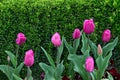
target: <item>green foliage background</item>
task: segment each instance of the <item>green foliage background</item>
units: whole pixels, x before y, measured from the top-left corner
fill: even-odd
[[[53,56],[55,57],[56,53],[55,54],[55,49],[52,44],[51,45],[50,39],[53,33],[58,32],[63,36],[64,35],[69,43],[72,39],[72,33],[75,28],[78,28],[82,30],[83,22],[86,18],[87,19],[93,18],[96,26],[95,28],[95,32],[91,35],[91,39],[97,44],[100,43],[102,44],[101,38],[102,32],[105,29],[110,29],[112,33],[112,36],[113,40],[116,36],[120,37],[120,9],[120,1],[118,0],[1,0],[0,5],[0,64],[7,64],[7,59],[6,61],[7,54],[5,54],[4,50],[9,50],[15,53],[16,47],[15,41],[17,33],[22,32],[26,35],[27,39],[27,42],[23,45],[21,47],[19,53],[19,61],[22,62],[23,60],[24,53],[29,49],[33,49],[35,52],[35,62],[34,66],[31,67],[33,72],[33,76],[38,78],[38,80],[39,80],[41,70],[38,64],[39,62],[44,61],[42,62],[47,62],[44,54],[40,48],[42,46]],[[120,61],[120,52],[120,42],[119,42],[114,52],[113,53],[113,59],[117,62],[115,65],[116,65],[119,70],[120,68],[120,63],[118,63]],[[26,67],[24,67],[21,73],[22,77],[25,77],[26,73]],[[6,79],[5,75],[1,72],[0,73],[0,78],[1,80],[5,80]],[[63,56],[67,55],[67,53],[65,54],[64,52]]]

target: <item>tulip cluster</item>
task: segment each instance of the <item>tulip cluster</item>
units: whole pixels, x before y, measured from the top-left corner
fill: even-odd
[[[45,54],[46,57],[49,63],[49,65],[43,62],[40,62],[39,65],[44,72],[40,75],[41,80],[72,80],[76,79],[76,80],[80,79],[85,80],[101,80],[108,66],[109,62],[110,59],[112,55],[112,51],[117,44],[118,40],[118,38],[116,38],[113,42],[107,43],[110,41],[111,37],[111,31],[108,29],[104,30],[101,37],[104,44],[105,45],[101,47],[102,44],[98,44],[96,47],[95,43],[90,40],[90,37],[85,36],[88,35],[92,34],[95,30],[95,24],[93,20],[94,19],[85,19],[83,23],[83,31],[82,29],[81,32],[79,28],[74,29],[73,33],[72,34],[73,41],[73,45],[68,44],[67,40],[63,36],[62,39],[59,32],[55,32],[52,36],[51,38],[51,42],[56,49],[57,53],[56,56],[56,60],[55,62],[51,55],[49,54],[48,54],[46,50],[42,47],[41,48]],[[8,55],[7,57],[8,65],[0,65],[0,70],[2,70],[7,76],[9,80],[14,80],[14,79],[18,80],[22,80],[24,79],[20,78],[19,74],[24,64],[27,68],[27,74],[25,78],[25,80],[33,80],[32,73],[31,69],[29,68],[33,66],[35,60],[34,59],[34,51],[31,49],[30,49],[25,52],[24,60],[19,66],[17,60],[17,59],[19,47],[25,43],[26,41],[26,37],[23,33],[19,33],[17,34],[16,43],[18,47],[16,51],[16,56],[12,53],[9,51],[5,51]],[[67,57],[67,59],[70,61],[67,63],[67,69],[65,69],[66,67],[65,65],[64,67],[64,61],[62,57],[63,53],[64,46],[66,47],[69,53]],[[110,70],[107,70],[109,72],[107,78],[111,80],[113,79],[111,76],[111,74],[116,77],[115,73],[119,74],[118,73],[118,72],[113,69]],[[62,75],[62,74],[64,70],[66,70],[67,74],[63,76]],[[81,51],[78,52],[78,49],[80,45],[81,47]],[[13,67],[12,67],[9,65],[10,61],[13,65]],[[81,46],[80,41],[81,39],[82,44]],[[8,70],[10,71],[7,71]],[[7,73],[8,72],[10,73]]]

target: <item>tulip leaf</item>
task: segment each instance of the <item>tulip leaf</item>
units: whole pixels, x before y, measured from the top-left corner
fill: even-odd
[[[73,54],[74,52],[74,50],[72,46],[68,44],[65,38],[63,36],[63,40],[67,49],[68,49],[69,54]]]
[[[55,73],[57,80],[61,80],[62,77],[61,76],[65,68],[63,64],[63,60],[61,63],[57,65],[57,67],[55,71],[57,71]]]
[[[42,46],[41,48],[44,52],[51,66],[53,66],[55,69],[55,65],[54,62],[52,58],[46,51]]]
[[[80,38],[76,39],[75,39],[73,43],[74,52],[75,54],[77,50],[80,42]]]
[[[106,68],[107,68],[109,61],[110,57],[112,56],[112,52],[110,52],[107,56],[103,58],[102,55],[99,55],[99,56],[96,60],[97,65],[98,69],[97,75],[98,79],[101,79],[104,73]]]
[[[110,80],[114,80],[112,76],[109,72],[107,72],[108,75],[108,79]]]
[[[82,45],[81,52],[84,54],[86,50],[90,50],[89,44],[88,40],[89,41],[85,34],[86,33],[83,33],[82,38]]]
[[[21,73],[20,72],[24,65],[23,61],[17,68],[17,73]]]
[[[14,76],[15,80],[23,80],[23,79],[19,77],[13,73],[13,78]]]
[[[74,71],[78,72],[84,80],[89,80],[88,74],[89,75],[86,71],[84,67],[84,62],[85,64],[84,60],[85,62],[86,57],[75,55],[77,54],[69,54],[68,56],[68,60],[72,61],[74,65]]]
[[[53,66],[48,66],[47,64],[40,62],[42,63],[39,63],[40,66],[45,73],[45,77],[44,80],[56,80],[55,77],[54,72],[55,74],[55,68],[51,67]]]
[[[16,68],[17,64],[17,60],[14,54],[9,51],[5,51],[8,55],[9,56],[12,63],[15,68]]]
[[[103,48],[103,57],[105,57],[106,56],[108,52],[112,51],[117,44],[118,42],[118,37],[116,38],[115,39],[113,42],[109,43],[105,46]]]
[[[91,50],[93,54],[95,59],[98,57],[97,51],[97,47],[90,39],[89,41],[89,45],[90,43]]]
[[[0,65],[0,70],[7,76],[9,80],[13,80],[12,72],[13,73],[14,73],[14,69],[11,67],[7,65]]]

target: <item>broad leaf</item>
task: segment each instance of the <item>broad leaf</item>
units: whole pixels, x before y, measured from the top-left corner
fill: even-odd
[[[84,63],[86,63],[82,61],[85,61],[86,57],[75,55],[77,54],[69,54],[68,56],[68,60],[72,61],[74,65],[74,70],[79,73],[84,80],[89,80],[88,74],[89,75],[86,71],[84,67]]]
[[[15,68],[16,68],[17,64],[17,60],[13,53],[12,53],[9,51],[5,51],[8,55],[9,56],[12,63]]]
[[[105,57],[106,56],[108,52],[112,51],[117,44],[118,42],[118,37],[116,38],[115,39],[113,42],[109,43],[105,46],[103,48],[103,57]]]
[[[95,59],[98,57],[97,51],[97,47],[90,39],[89,41],[89,45],[90,43],[91,50],[93,54]]]
[[[55,68],[55,66],[54,62],[52,58],[46,51],[42,46],[41,48],[44,52],[48,60],[51,65],[51,66]]]
[[[9,80],[13,80],[12,72],[13,73],[14,73],[14,69],[11,67],[7,65],[0,65],[0,70],[7,76]]]
[[[48,66],[47,64],[43,63],[39,63],[40,66],[45,73],[45,79],[43,80],[56,80],[55,77],[55,73],[54,75],[55,72],[55,68],[51,67],[53,66]]]
[[[73,43],[74,52],[75,54],[77,50],[80,42],[80,38],[76,39],[75,39]]]
[[[61,76],[65,68],[63,64],[63,60],[61,63],[57,65],[56,72],[56,76],[57,80],[61,79],[59,80],[61,80],[62,77]]]
[[[18,74],[19,74],[24,65],[23,61],[17,68],[16,70]]]
[[[114,80],[112,76],[109,72],[107,72],[108,75],[108,79],[110,80]]]
[[[81,52],[84,54],[86,50],[90,50],[89,44],[88,40],[89,41],[85,34],[86,33],[83,33],[82,38],[82,45]]]
[[[13,76],[15,80],[23,80],[23,79],[19,77],[13,73]]]
[[[63,40],[67,49],[68,49],[69,54],[73,54],[74,52],[74,50],[72,46],[68,44],[65,38],[63,36]]]

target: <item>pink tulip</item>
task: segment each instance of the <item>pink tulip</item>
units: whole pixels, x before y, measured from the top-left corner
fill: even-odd
[[[79,29],[77,29],[79,28],[75,29],[72,35],[73,37],[73,39],[77,39],[80,38],[81,34]]]
[[[94,70],[94,61],[92,57],[88,57],[86,58],[85,67],[86,71],[91,72]]]
[[[90,33],[94,32],[95,25],[93,19],[89,19],[91,20],[85,20],[83,26],[83,31],[87,34],[92,34]]]
[[[59,47],[62,43],[60,36],[61,35],[57,32],[54,34],[53,35],[51,39],[51,41],[55,47]]]
[[[102,41],[105,42],[109,42],[111,37],[111,31],[108,29],[104,30],[104,31],[102,35]]]
[[[32,66],[34,63],[34,53],[32,49],[28,50],[25,54],[24,60],[24,64],[27,66]]]
[[[26,39],[25,35],[22,33],[18,33],[16,41],[16,44],[21,45],[25,43]]]

